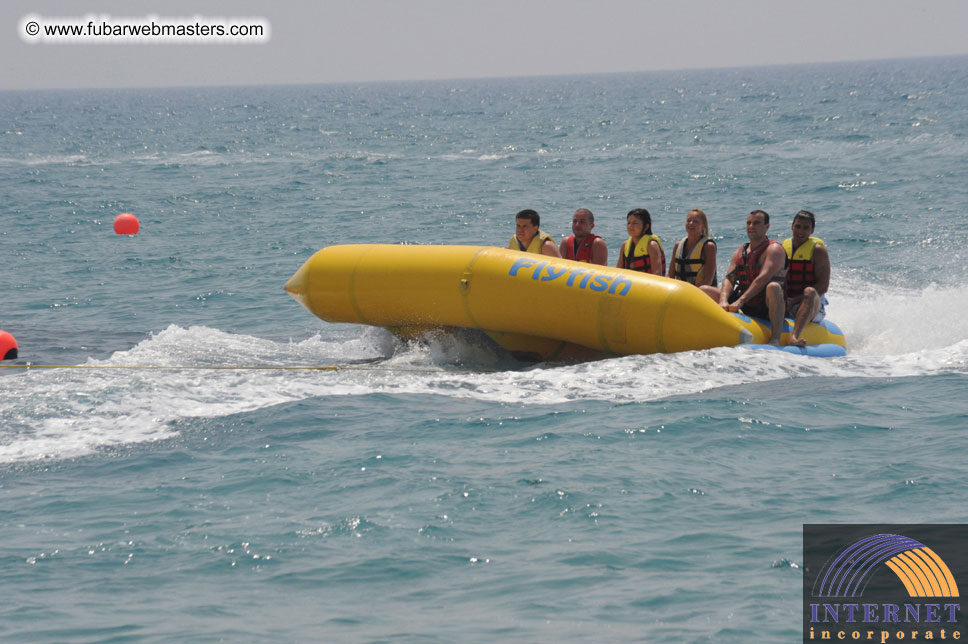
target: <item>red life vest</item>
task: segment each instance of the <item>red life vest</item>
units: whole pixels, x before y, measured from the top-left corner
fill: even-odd
[[[775,240],[769,239],[754,251],[749,252],[749,241],[742,248],[742,262],[735,266],[735,289],[738,296],[746,292],[752,283],[760,273],[762,269],[762,256],[770,245],[782,246]],[[764,306],[766,289],[764,288],[757,294],[745,301],[751,307]]]
[[[583,241],[578,247],[576,252],[574,235],[568,237],[565,241],[565,258],[582,262],[591,263],[591,254],[592,246],[595,240],[601,237],[593,233],[589,233]]]
[[[801,297],[807,286],[815,286],[816,280],[813,255],[817,245],[823,246],[824,242],[818,238],[811,236],[794,251],[792,238],[785,240],[783,245],[787,258],[786,266],[787,270],[786,277],[786,294],[788,298]]]

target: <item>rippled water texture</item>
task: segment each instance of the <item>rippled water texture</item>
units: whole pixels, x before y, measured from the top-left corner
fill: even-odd
[[[968,58],[696,72],[337,86],[7,93],[0,95],[0,279],[4,292],[0,323],[21,344],[18,362],[94,369],[0,369],[0,639],[26,642],[533,641],[792,642],[800,637],[801,524],[832,522],[965,522],[963,433],[968,413],[968,305],[963,232],[968,121]],[[698,206],[708,213],[723,268],[753,207],[772,213],[772,235],[783,238],[797,209],[813,210],[834,265],[828,316],[845,331],[852,353],[829,361],[732,348],[561,365],[518,363],[472,332],[407,345],[379,329],[323,323],[286,296],[281,286],[315,250],[341,241],[506,245],[516,210],[536,208],[548,233],[566,235],[574,208],[590,207],[615,263],[628,209],[647,207],[667,248],[682,235],[685,213]],[[138,236],[116,236],[111,223],[119,212],[134,212],[142,225]],[[207,370],[231,366],[341,366],[338,370]]]

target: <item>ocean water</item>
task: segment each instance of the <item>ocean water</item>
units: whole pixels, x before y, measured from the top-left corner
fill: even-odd
[[[800,639],[803,523],[968,523],[964,430],[968,417],[968,297],[964,225],[968,191],[968,57],[810,66],[567,77],[288,87],[0,93],[0,327],[17,337],[21,356],[0,372],[0,638],[10,642],[632,642],[788,642]],[[667,248],[681,236],[687,211],[703,207],[720,248],[720,275],[754,207],[771,212],[772,236],[784,239],[797,209],[813,210],[834,263],[828,316],[844,330],[852,349],[846,358],[820,359],[737,349],[620,358],[577,364],[520,364],[474,333],[404,344],[380,329],[322,323],[283,293],[283,283],[317,249],[342,241],[506,245],[516,211],[528,206],[541,212],[543,229],[561,238],[576,207],[590,207],[615,263],[628,209],[647,207]],[[111,223],[119,212],[133,212],[142,222],[138,236],[116,236]],[[209,368],[336,366],[339,370]],[[26,363],[84,368],[24,369]]]

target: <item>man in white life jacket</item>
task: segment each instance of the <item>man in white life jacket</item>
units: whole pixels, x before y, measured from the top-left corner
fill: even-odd
[[[785,254],[780,243],[768,237],[769,215],[763,210],[754,210],[747,216],[746,227],[749,242],[743,245],[733,254],[719,293],[719,304],[730,312],[740,311],[749,316],[768,319],[771,327],[770,344],[779,345],[782,331],[785,308],[784,288]]]
[[[541,254],[557,257],[561,257],[552,237],[539,229],[540,219],[539,213],[531,209],[525,209],[517,213],[515,217],[516,225],[516,234],[510,238],[507,248],[520,251]]]
[[[809,322],[821,322],[825,315],[826,293],[829,286],[830,272],[830,264],[828,252],[823,241],[811,235],[815,228],[815,215],[808,211],[802,210],[794,216],[792,224],[792,237],[783,242],[786,259],[786,306],[787,314],[794,319],[794,328],[790,344],[797,346],[806,346],[806,342],[800,335]]]
[[[579,208],[574,213],[571,224],[573,234],[562,241],[559,247],[560,254],[563,258],[600,265],[607,266],[608,248],[603,238],[591,232],[595,225],[593,212],[585,208]]]

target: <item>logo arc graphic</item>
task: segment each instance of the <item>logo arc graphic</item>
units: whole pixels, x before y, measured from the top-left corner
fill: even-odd
[[[877,534],[860,539],[844,548],[824,566],[817,578],[820,586],[815,585],[813,595],[819,597],[856,597],[862,595],[871,578],[881,564],[886,565],[899,579],[911,597],[959,597],[959,591],[949,568],[937,554],[919,541],[898,534]]]

